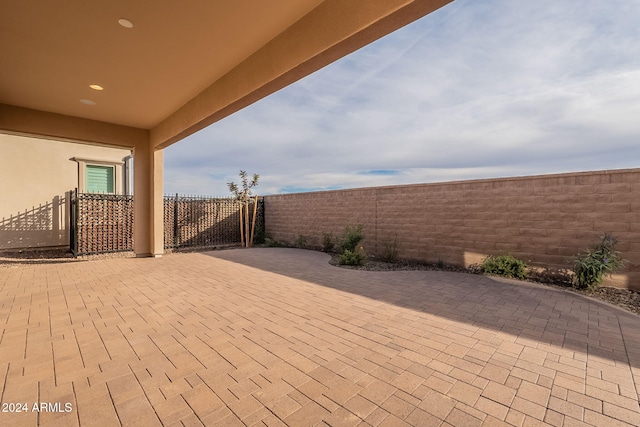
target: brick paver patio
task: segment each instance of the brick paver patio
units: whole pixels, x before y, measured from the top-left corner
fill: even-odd
[[[640,384],[640,317],[571,293],[540,286],[465,274],[438,272],[364,272],[330,267],[327,255],[299,249],[254,249],[171,255],[160,259],[119,259],[0,268],[0,425],[93,426],[143,425],[300,426],[478,426],[483,425],[640,426],[637,388]]]

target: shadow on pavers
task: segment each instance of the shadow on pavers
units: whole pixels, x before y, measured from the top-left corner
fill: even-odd
[[[446,318],[450,320],[509,334],[631,365],[640,368],[640,317],[608,304],[570,292],[541,285],[495,277],[440,271],[370,271],[345,269],[329,265],[330,255],[321,252],[288,248],[252,248],[202,253],[209,256],[362,296],[398,306]],[[606,337],[606,347],[601,346],[601,337]]]

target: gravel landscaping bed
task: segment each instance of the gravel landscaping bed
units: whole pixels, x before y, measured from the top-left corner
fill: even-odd
[[[0,252],[0,268],[10,268],[30,265],[45,264],[55,264],[75,262],[81,262],[96,259],[119,258],[126,258],[135,256],[134,252],[122,252],[80,256],[75,259],[73,255],[68,249],[42,249],[40,250],[30,250],[11,252]]]

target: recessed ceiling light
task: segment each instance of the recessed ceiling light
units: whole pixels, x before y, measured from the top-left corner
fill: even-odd
[[[95,102],[91,100],[85,99],[81,99],[80,102],[86,105],[90,105],[91,106],[96,105],[96,102]]]
[[[95,90],[98,91],[102,91],[104,88],[101,86],[96,84],[92,84],[88,86],[90,87],[90,88]]]
[[[118,23],[122,26],[126,28],[133,28],[133,26],[134,26],[132,22],[126,19],[122,18],[118,20]]]

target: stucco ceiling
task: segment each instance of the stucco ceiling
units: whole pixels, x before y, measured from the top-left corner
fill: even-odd
[[[149,144],[156,149],[164,148],[274,92],[375,40],[443,6],[453,0],[188,0],[181,1],[125,0],[93,1],[1,0],[0,5],[0,132],[117,146],[131,147]],[[134,26],[127,29],[118,22],[124,18]],[[99,85],[105,90],[95,91],[89,85]]]
[[[0,103],[21,107],[146,129],[155,126],[265,44],[320,4],[323,0],[232,0],[137,1],[125,0],[93,1],[8,0],[0,2]],[[125,28],[117,22],[122,18],[132,21],[133,28]],[[97,92],[90,88],[93,83],[105,89]],[[93,101],[96,105],[85,105],[81,100]]]

